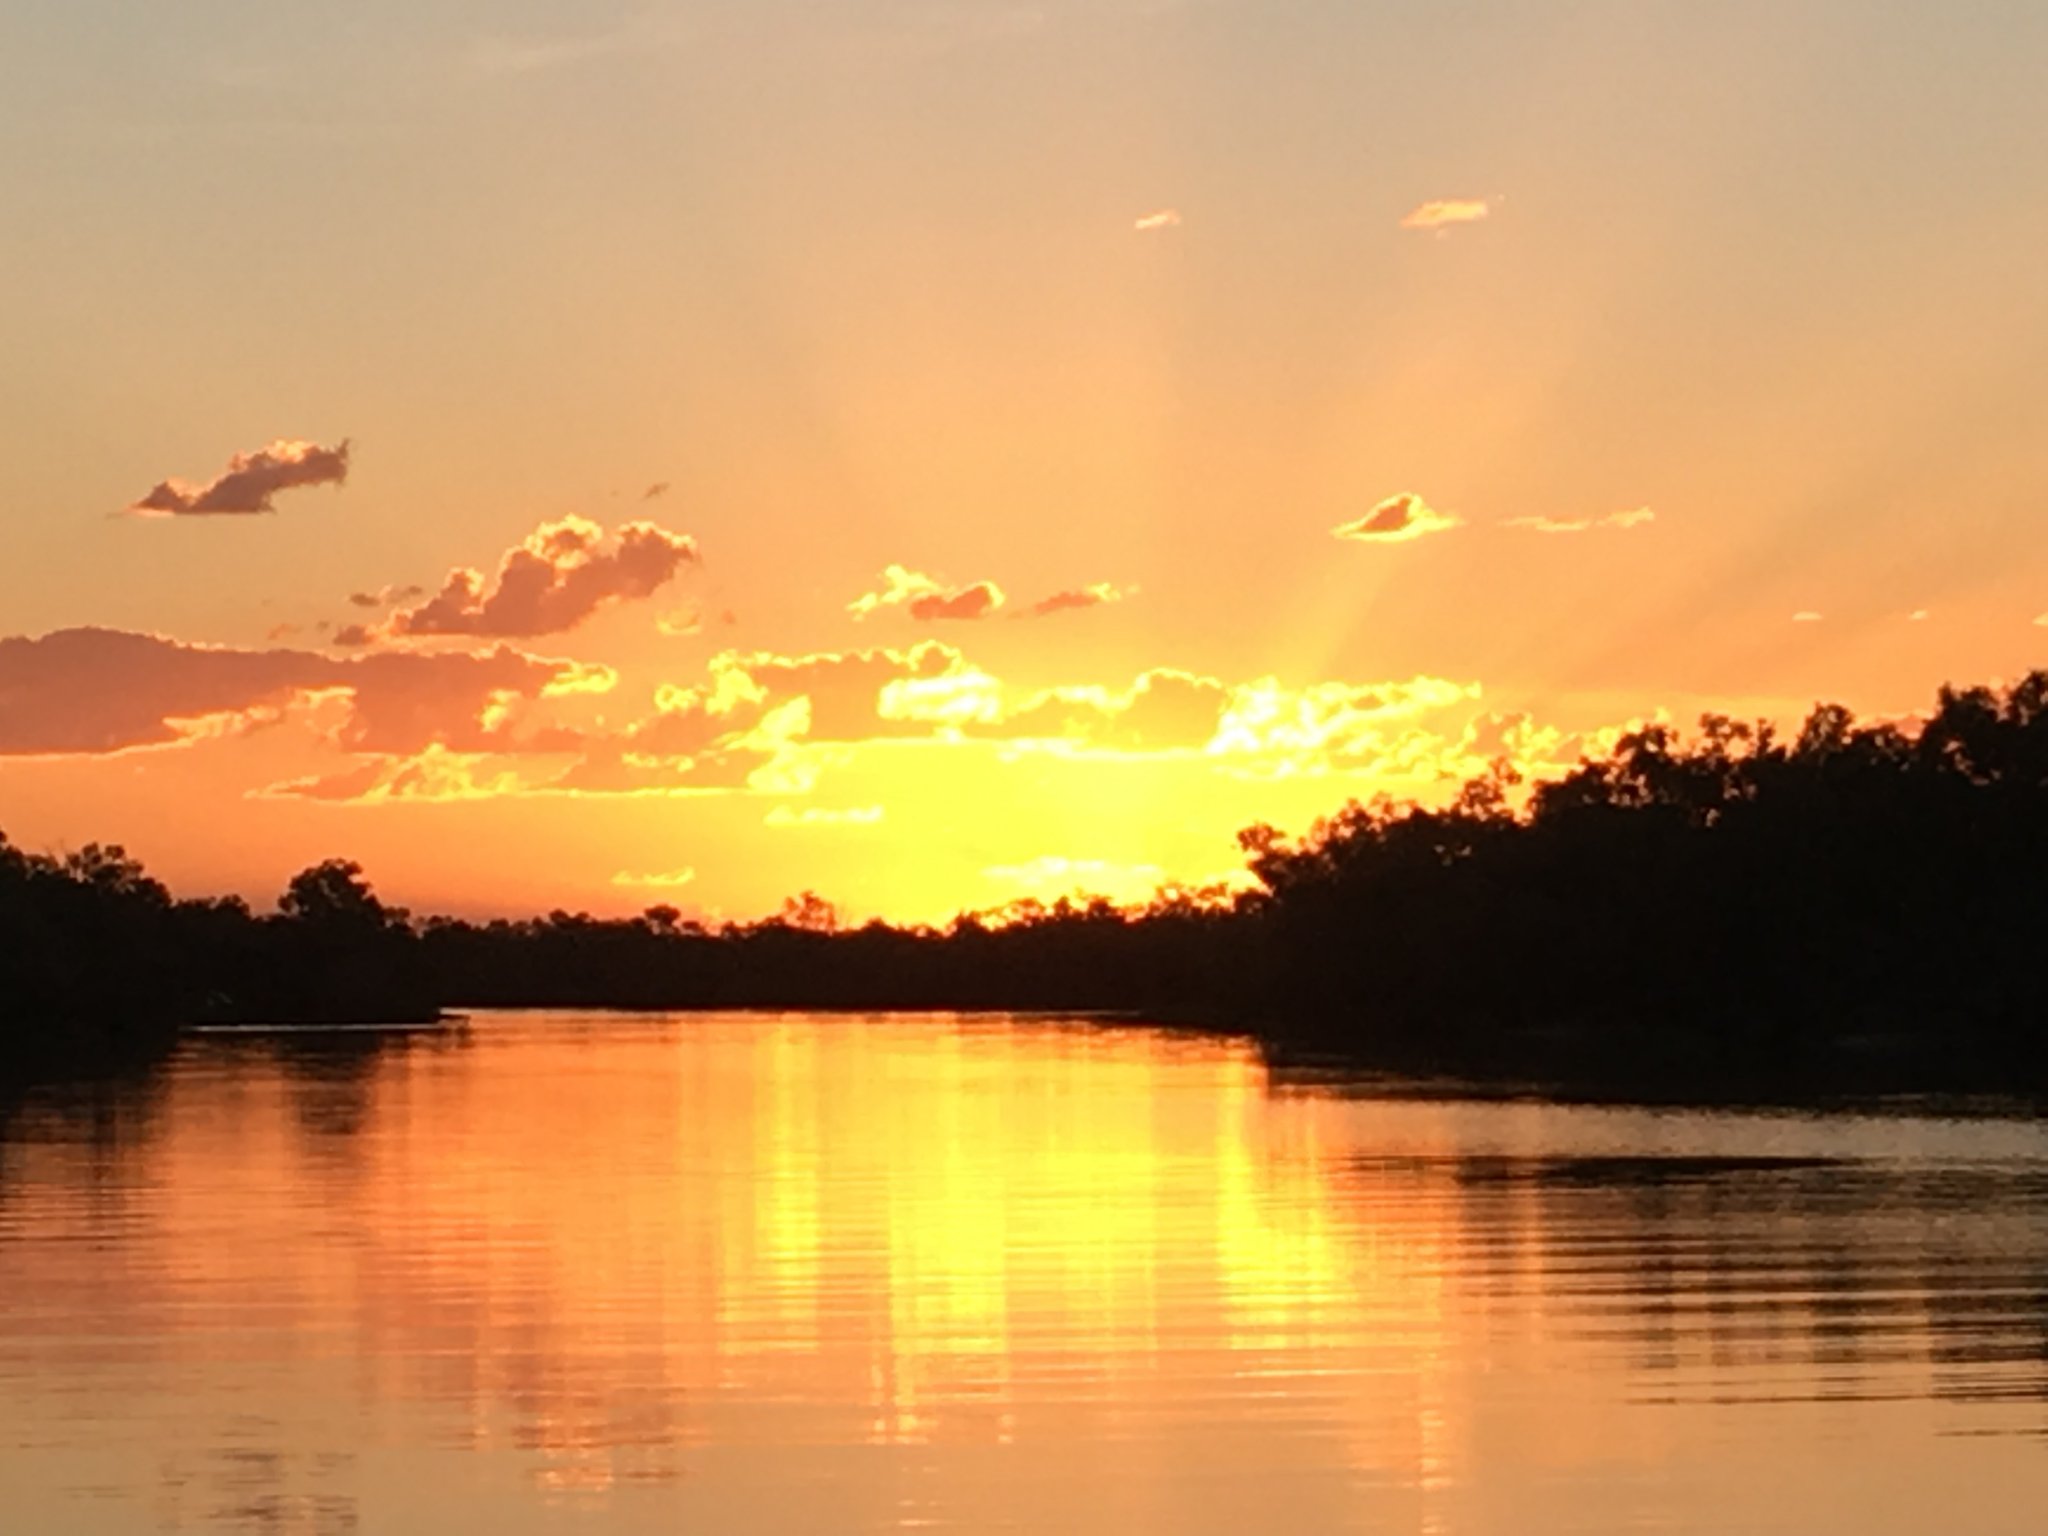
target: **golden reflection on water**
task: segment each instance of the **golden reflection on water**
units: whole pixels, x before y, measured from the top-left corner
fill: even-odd
[[[1137,1030],[947,1020],[636,1020],[486,1017],[458,1041],[195,1042],[155,1087],[67,1113],[34,1107],[0,1129],[0,1446],[22,1531],[724,1530],[1421,1531],[1728,1529],[1906,1531],[1999,1483],[2047,1494],[2048,1251],[2041,1139],[2031,1128],[1754,1120],[1384,1101],[1276,1088],[1248,1045]],[[2033,1529],[1980,1507],[1973,1530]]]

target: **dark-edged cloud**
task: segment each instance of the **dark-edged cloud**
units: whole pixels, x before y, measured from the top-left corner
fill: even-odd
[[[1135,592],[1136,588],[1120,588],[1105,582],[1055,593],[1033,604],[1027,611],[1029,617],[1045,617],[1064,612],[1079,610],[1121,602]]]
[[[456,568],[433,596],[409,608],[401,608],[379,626],[352,625],[336,633],[335,644],[358,646],[398,638],[532,638],[570,631],[604,607],[650,597],[698,557],[694,539],[650,522],[626,522],[612,537],[596,522],[573,516],[542,526],[503,556],[494,579],[473,568]]]
[[[289,706],[325,696],[341,708],[332,738],[350,752],[413,753],[434,745],[466,750],[504,750],[518,741],[509,706],[554,692],[598,686],[605,678],[574,663],[542,659],[502,646],[488,653],[394,654],[345,659],[287,648],[252,650],[194,645],[154,634],[81,627],[35,637],[0,638],[0,756],[102,755],[227,735],[277,720]]]
[[[1003,606],[1006,594],[992,581],[980,581],[956,588],[928,575],[894,563],[884,569],[882,589],[864,594],[848,605],[848,611],[858,620],[885,609],[901,608],[917,621],[973,621],[988,617]]]
[[[401,585],[387,585],[374,592],[360,591],[351,593],[347,599],[350,604],[358,608],[376,610],[418,600],[426,596],[425,588],[414,584]]]
[[[225,470],[211,482],[196,484],[173,478],[164,480],[128,509],[135,514],[150,516],[247,515],[275,512],[274,497],[283,491],[305,487],[344,484],[348,475],[351,447],[347,439],[330,448],[307,441],[280,440],[256,451],[234,454]]]
[[[1460,519],[1431,507],[1422,497],[1413,493],[1401,493],[1381,501],[1364,516],[1332,528],[1332,535],[1340,539],[1365,542],[1388,543],[1404,542],[1460,526]]]

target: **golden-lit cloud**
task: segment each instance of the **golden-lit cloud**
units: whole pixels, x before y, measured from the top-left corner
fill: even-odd
[[[2048,611],[2035,617],[2033,621],[2034,625],[2042,627],[2048,627]]]
[[[1034,895],[1098,894],[1120,899],[1146,895],[1164,879],[1164,869],[1150,863],[1120,864],[1105,860],[1046,854],[1021,863],[990,866],[982,870],[985,878],[1001,885],[1022,889]]]
[[[703,626],[702,611],[692,606],[672,611],[657,618],[656,629],[659,634],[668,638],[681,638],[701,633]]]
[[[1462,225],[1483,221],[1491,215],[1493,199],[1455,198],[1426,201],[1414,208],[1400,220],[1400,228],[1413,231],[1440,232]]]
[[[822,807],[806,807],[800,811],[788,805],[777,805],[764,818],[764,825],[777,828],[830,828],[875,826],[885,819],[885,808],[879,805],[832,808]]]
[[[1910,611],[1905,617],[1908,622],[1924,622],[1930,618],[1930,610],[1923,608]]]
[[[1575,534],[1603,528],[1628,529],[1647,525],[1655,520],[1655,512],[1646,506],[1599,516],[1588,516],[1572,519],[1556,519],[1539,515],[1506,519],[1502,526],[1525,529],[1544,534]]]
[[[1183,224],[1183,218],[1179,210],[1172,208],[1162,208],[1138,217],[1134,222],[1133,227],[1136,232],[1152,232],[1178,228]]]
[[[954,588],[935,578],[893,563],[884,570],[882,589],[862,595],[847,606],[850,613],[859,620],[885,609],[902,608],[915,620],[926,622],[945,620],[971,621],[985,618],[1001,607],[1006,599],[1001,589],[988,580]]]
[[[221,719],[235,715],[258,723],[298,699],[325,694],[344,702],[332,739],[348,751],[413,753],[435,744],[459,748],[505,744],[507,700],[536,701],[565,679],[591,686],[606,674],[500,647],[488,653],[389,654],[347,659],[282,648],[257,651],[195,645],[150,634],[85,628],[0,640],[0,755],[92,755],[179,744],[221,731]],[[213,721],[205,732],[179,722]]]
[[[164,480],[128,509],[135,514],[149,516],[250,515],[275,512],[274,497],[283,491],[306,487],[344,484],[348,475],[351,446],[347,439],[330,448],[309,441],[279,440],[261,449],[233,455],[225,471],[209,482],[197,484],[174,478]]]
[[[1821,622],[1825,616],[1821,613],[1813,610],[1799,610],[1792,615],[1792,621],[1796,623],[1812,623]]]
[[[698,557],[694,539],[647,521],[623,524],[611,538],[599,523],[572,516],[542,526],[503,556],[494,580],[472,567],[453,570],[435,595],[413,607],[400,609],[380,626],[351,625],[335,635],[337,645],[356,646],[394,639],[453,637],[526,638],[557,634],[575,628],[603,608],[652,596]]]
[[[1460,526],[1460,519],[1431,507],[1422,497],[1413,493],[1401,493],[1383,500],[1362,517],[1332,528],[1331,534],[1339,539],[1377,543],[1405,542]]]
[[[634,888],[663,889],[677,889],[694,883],[697,877],[695,868],[683,867],[674,870],[643,873],[621,870],[612,876],[611,883],[616,886]]]
[[[1038,601],[1026,611],[1029,617],[1045,617],[1060,613],[1096,607],[1121,602],[1136,592],[1137,588],[1121,588],[1103,581],[1079,588],[1060,591]]]

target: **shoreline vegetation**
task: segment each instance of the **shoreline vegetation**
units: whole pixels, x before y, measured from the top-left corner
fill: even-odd
[[[236,898],[177,899],[120,848],[91,845],[59,859],[0,844],[0,1079],[16,1081],[148,1058],[190,1025],[430,1023],[466,1007],[1092,1012],[1254,1036],[1275,1060],[1543,1086],[1547,1091],[1727,1100],[1783,1093],[2034,1092],[2048,1082],[2048,679],[2039,670],[2006,688],[1943,688],[1924,722],[1859,724],[1841,706],[1818,706],[1796,735],[1709,715],[1690,736],[1653,724],[1525,794],[1507,763],[1466,784],[1447,805],[1353,801],[1296,839],[1259,825],[1238,835],[1255,888],[1165,888],[1140,907],[1084,896],[961,915],[943,927],[843,926],[830,903],[807,891],[763,921],[707,927],[664,905],[621,920],[560,911],[524,921],[419,918],[381,903],[356,864],[334,859],[295,875],[270,915]]]

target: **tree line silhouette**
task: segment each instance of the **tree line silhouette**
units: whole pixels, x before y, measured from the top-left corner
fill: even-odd
[[[1297,839],[1260,825],[1238,835],[1255,886],[1245,891],[1168,887],[1137,908],[1083,896],[961,915],[945,926],[842,925],[831,905],[808,891],[767,920],[706,926],[665,905],[619,920],[562,911],[518,922],[416,917],[380,902],[355,863],[331,860],[295,875],[273,913],[259,914],[238,898],[177,900],[120,849],[91,846],[59,859],[0,844],[0,1034],[18,1055],[148,1037],[190,1022],[417,1021],[462,1007],[1094,1010],[1254,1032],[1281,1050],[1466,1072],[1553,1072],[1594,1061],[1701,1073],[1840,1069],[1844,1061],[1897,1061],[1963,1081],[2034,1079],[2048,1062],[2042,979],[2048,923],[2048,671],[2005,688],[1944,688],[1921,724],[1858,723],[1840,706],[1820,706],[1789,740],[1766,725],[1707,715],[1692,736],[1652,724],[1525,795],[1505,762],[1467,784],[1447,806],[1353,801]]]

